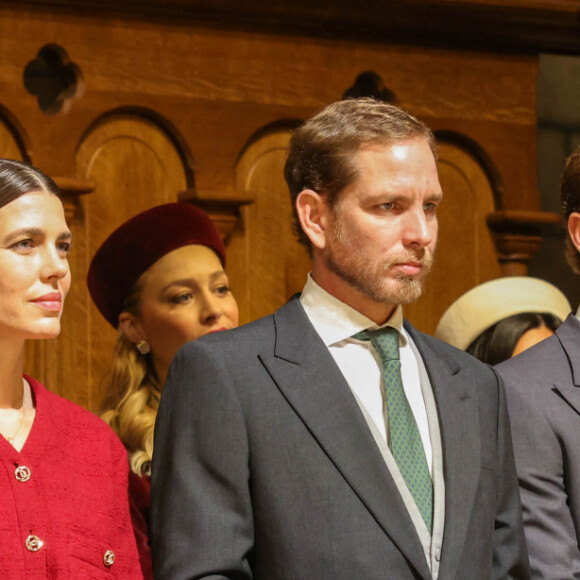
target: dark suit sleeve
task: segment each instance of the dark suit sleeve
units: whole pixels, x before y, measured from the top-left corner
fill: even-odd
[[[529,563],[522,523],[520,498],[518,490],[518,486],[505,393],[502,380],[498,375],[498,456],[500,463],[497,473],[497,500],[494,540],[493,578],[498,580],[507,579],[522,580],[530,578]]]
[[[179,351],[172,364],[164,390],[155,428],[155,444],[153,461],[151,526],[154,574],[155,580],[216,579],[246,580],[252,577],[249,561],[253,545],[253,523],[249,487],[249,462],[248,439],[241,408],[225,364],[223,351],[219,356],[201,340],[188,344]]]
[[[539,579],[580,579],[580,551],[569,504],[570,499],[567,489],[565,467],[565,448],[550,420],[550,401],[542,398],[525,379],[527,373],[519,374],[520,380],[514,380],[515,364],[506,373],[500,368],[506,382],[514,445],[523,509],[523,515],[533,577]],[[550,389],[546,389],[551,399],[557,399]]]

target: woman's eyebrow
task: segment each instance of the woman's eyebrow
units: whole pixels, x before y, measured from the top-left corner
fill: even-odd
[[[210,282],[213,282],[226,274],[224,270],[218,270],[210,275]]]
[[[36,228],[23,228],[13,231],[6,235],[4,239],[5,242],[15,239],[22,236],[35,237],[40,237],[45,235],[44,229]]]
[[[199,281],[193,278],[183,278],[179,279],[173,280],[161,289],[162,292],[176,285],[187,286],[193,285],[198,286],[199,285]],[[211,283],[225,275],[225,270],[219,270],[209,275],[209,279],[210,283]]]

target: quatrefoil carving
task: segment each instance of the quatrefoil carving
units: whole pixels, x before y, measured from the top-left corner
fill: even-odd
[[[49,44],[41,48],[35,59],[29,62],[25,69],[23,77],[25,89],[36,98],[40,108],[46,115],[53,115],[59,113],[67,113],[70,108],[72,100],[81,96],[84,90],[84,86],[80,69],[75,63],[71,62],[66,51],[56,44]]]
[[[344,99],[366,97],[371,97],[395,105],[397,104],[397,99],[395,93],[385,86],[383,79],[379,74],[373,71],[365,71],[358,75],[353,86],[349,87],[342,97]]]

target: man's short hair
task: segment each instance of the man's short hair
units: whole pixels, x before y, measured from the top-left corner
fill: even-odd
[[[291,140],[284,173],[290,192],[293,211],[294,231],[300,243],[310,248],[310,241],[302,229],[296,212],[296,200],[301,191],[309,189],[324,195],[330,208],[334,208],[341,191],[357,179],[357,170],[354,161],[356,152],[364,145],[380,143],[386,145],[424,137],[437,159],[437,145],[434,135],[424,123],[397,107],[371,98],[361,98],[335,102],[301,125],[295,132]]]
[[[565,168],[562,176],[561,189],[561,198],[562,208],[566,226],[567,226],[570,215],[575,212],[580,212],[580,147],[578,147],[567,160]],[[574,245],[568,232],[566,243],[566,256],[570,265],[575,273],[580,274],[580,254]]]

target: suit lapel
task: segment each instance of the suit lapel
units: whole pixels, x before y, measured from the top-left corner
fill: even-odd
[[[321,447],[387,535],[425,580],[431,577],[418,536],[399,493],[361,412],[344,378],[326,347],[315,332],[298,300],[294,298],[274,315],[276,330],[276,342],[274,355],[260,355],[261,360],[279,389]]]
[[[580,390],[578,386],[561,384],[555,384],[554,389],[576,413],[580,414]]]
[[[572,378],[572,384],[555,384],[555,391],[580,415],[580,321],[572,313],[562,326],[557,330],[556,335],[562,346],[570,365]]]
[[[477,404],[474,388],[477,380],[473,373],[460,368],[454,360],[443,357],[434,351],[426,339],[407,323],[407,329],[421,353],[432,387],[439,415],[444,462],[445,496],[445,527],[439,576],[443,578],[452,578],[456,576],[456,571],[463,548],[468,524],[470,519],[479,478],[480,464],[480,450]]]

